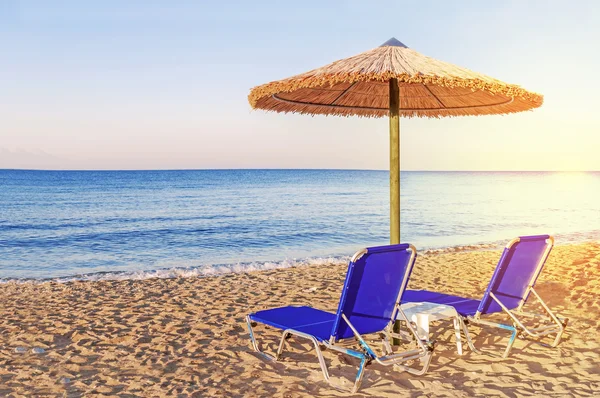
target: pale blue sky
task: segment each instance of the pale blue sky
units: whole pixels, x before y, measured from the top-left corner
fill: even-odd
[[[516,115],[439,119],[401,120],[401,157],[404,170],[600,170],[600,89],[598,44],[600,40],[600,4],[594,1],[578,1],[575,6],[565,1],[295,1],[36,1],[0,0],[0,168],[101,169],[219,168],[388,168],[388,120],[289,115],[251,111],[246,97],[252,86],[296,74],[377,46],[393,36],[421,53],[463,66],[543,94],[546,102],[539,110]]]

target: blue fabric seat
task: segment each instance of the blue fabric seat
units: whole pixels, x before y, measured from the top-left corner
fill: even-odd
[[[328,312],[305,306],[289,306],[259,311],[249,315],[249,317],[252,321],[262,323],[283,330],[288,329],[292,329],[312,335],[320,341],[324,341],[330,338],[336,315]]]

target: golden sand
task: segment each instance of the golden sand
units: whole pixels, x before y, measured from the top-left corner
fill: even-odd
[[[251,311],[289,304],[307,304],[335,312],[346,269],[345,265],[303,267],[198,278],[156,279],[137,281],[114,281],[0,285],[0,397],[43,396],[114,396],[137,397],[186,396],[344,396],[324,382],[315,356],[307,342],[291,339],[280,363],[267,362],[252,352],[244,320],[245,315]],[[538,283],[539,291],[553,309],[571,319],[563,340],[557,348],[547,348],[527,340],[517,340],[509,359],[502,359],[466,351],[463,356],[457,355],[451,324],[441,322],[431,327],[438,344],[429,371],[425,376],[414,376],[374,364],[368,367],[358,396],[600,396],[600,243],[556,246]],[[409,287],[430,289],[480,298],[499,257],[498,250],[419,255]],[[356,370],[354,360],[325,351],[331,375],[338,380],[353,378]],[[473,327],[475,346],[501,349],[508,336],[496,330]],[[257,333],[269,342],[272,350],[279,334],[257,327]],[[44,348],[44,353],[33,353],[32,348]],[[16,352],[17,347],[27,350],[23,353]]]

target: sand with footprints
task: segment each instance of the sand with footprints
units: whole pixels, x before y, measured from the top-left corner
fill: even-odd
[[[324,382],[315,356],[307,342],[290,339],[282,360],[276,363],[265,361],[252,351],[244,321],[245,315],[250,311],[291,304],[308,305],[335,311],[346,268],[344,263],[192,278],[56,283],[0,284],[0,396],[16,397],[25,396],[121,396],[126,397],[205,396],[345,396]],[[459,397],[482,396],[599,396],[600,387],[600,242],[555,246],[538,284],[538,290],[552,308],[571,319],[563,340],[558,348],[549,348],[527,340],[518,340],[508,360],[467,351],[461,356],[457,355],[451,322],[432,325],[433,338],[438,342],[429,372],[423,376],[416,376],[375,365],[369,366],[357,396],[438,396]],[[478,298],[485,288],[500,254],[498,250],[419,254],[409,287],[431,289]],[[339,383],[349,383],[356,370],[353,359],[325,352],[330,372]],[[497,330],[473,328],[475,345],[500,352],[507,337]],[[273,350],[279,333],[258,327],[258,331]]]

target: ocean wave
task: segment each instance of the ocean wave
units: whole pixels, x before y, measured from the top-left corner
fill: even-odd
[[[19,278],[0,278],[0,284],[13,283],[32,283],[37,284],[53,282],[56,283],[65,283],[79,281],[90,281],[141,280],[157,278],[162,279],[201,277],[206,277],[232,273],[237,273],[287,268],[303,266],[336,265],[347,263],[351,257],[347,256],[341,256],[339,257],[321,257],[301,259],[288,259],[276,262],[269,261],[261,262],[227,264],[207,265],[196,267],[175,267],[152,270],[144,270],[101,272],[43,279]]]
[[[469,251],[492,250],[496,250],[501,248],[507,243],[498,241],[498,242],[467,245],[455,246],[443,248],[428,249],[419,253],[422,254],[437,254],[446,253],[465,252]]]
[[[113,271],[97,272],[50,278],[0,278],[0,284],[13,283],[30,283],[37,284],[54,282],[55,283],[65,283],[79,281],[89,281],[140,280],[157,278],[162,279],[204,277],[216,276],[231,273],[239,273],[306,266],[331,265],[340,265],[348,262],[352,256],[325,256],[323,257],[312,257],[300,259],[287,259],[279,261],[247,262],[241,262],[229,264],[210,264],[192,267],[176,266],[147,270]],[[506,245],[507,240],[446,247],[425,247],[421,249],[417,247],[419,255],[432,255],[450,253],[492,250],[500,250]],[[599,231],[583,233],[560,234],[555,236],[560,245],[600,241]]]
[[[0,284],[5,283],[65,283],[79,281],[142,280],[156,278],[164,279],[202,277],[208,277],[231,273],[237,273],[307,266],[330,265],[337,265],[348,263],[350,256],[328,256],[324,257],[315,257],[300,259],[287,259],[280,261],[272,261],[226,264],[205,265],[194,267],[172,267],[149,270],[115,271],[109,272],[98,272],[61,277],[40,279],[24,278],[0,278]],[[422,255],[484,250],[494,250],[502,247],[503,242],[496,242],[450,247],[419,250],[418,254]]]

